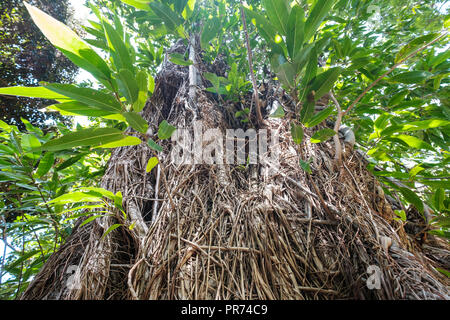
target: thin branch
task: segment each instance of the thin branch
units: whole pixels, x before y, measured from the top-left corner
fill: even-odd
[[[414,56],[425,49],[429,46],[435,43],[440,40],[448,34],[447,30],[446,32],[445,32],[441,35],[430,42],[426,44],[409,55],[403,59],[401,60],[393,66],[386,72],[365,89],[349,107],[343,113],[344,117],[350,110],[352,110],[357,103],[379,82],[385,77],[388,75],[400,65],[404,63],[405,61]]]
[[[243,24],[243,27],[245,35],[247,49],[248,55],[248,60],[250,72],[253,88],[256,106],[256,111],[258,124],[263,124],[263,120],[261,112],[261,106],[259,98],[259,94],[257,86],[256,80],[253,69],[253,59],[248,33],[247,25],[242,0],[240,1],[241,5],[240,9],[241,11],[241,16]],[[251,114],[251,109],[250,112]]]

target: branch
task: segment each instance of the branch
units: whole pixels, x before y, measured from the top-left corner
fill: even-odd
[[[444,37],[449,33],[446,31],[441,35],[430,42],[426,44],[422,47],[418,49],[397,63],[381,76],[377,79],[362,92],[357,98],[347,109],[343,114],[345,116],[372,88],[385,77],[388,75],[400,65],[404,63],[405,61],[414,56],[425,49],[429,46],[435,43]]]
[[[243,24],[244,34],[245,32],[246,43],[248,54],[248,60],[250,72],[253,88],[256,106],[257,120],[259,124],[263,124],[263,120],[261,112],[261,107],[260,103],[258,90],[256,80],[253,69],[253,58],[249,40],[247,25],[242,0],[240,1],[241,5],[240,9],[241,11],[241,16]],[[251,109],[250,112],[251,114]]]

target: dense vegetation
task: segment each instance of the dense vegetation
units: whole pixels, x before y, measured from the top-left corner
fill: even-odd
[[[12,0],[5,0],[0,3],[0,50],[1,54],[0,61],[0,86],[22,85],[27,86],[38,86],[40,81],[64,83],[70,83],[74,81],[74,77],[79,69],[51,44],[33,23],[22,1]],[[21,129],[25,128],[20,120],[21,117],[42,128],[49,126],[45,121],[54,118],[60,121],[65,118],[55,114],[44,113],[38,110],[52,103],[51,101],[14,97],[1,96],[0,101],[0,119],[10,124],[18,125]],[[59,1],[30,1],[31,4],[39,4],[40,8],[64,23],[71,23],[71,12],[67,0]]]
[[[275,80],[292,100],[292,107],[280,106],[271,116],[291,118],[292,138],[296,144],[303,144],[304,130],[331,120],[339,125],[316,131],[310,142],[319,143],[336,137],[341,122],[353,130],[357,148],[367,154],[370,161],[369,167],[383,184],[384,193],[400,202],[401,206],[396,212],[398,220],[406,223],[409,206],[415,207],[429,226],[426,231],[449,239],[449,148],[450,130],[449,87],[448,14],[443,7],[445,1],[383,1],[341,0],[298,1],[278,0],[251,1],[211,0],[114,1],[92,0],[87,2],[96,18],[83,28],[88,36],[83,40],[70,29],[33,6],[26,6],[38,28],[59,51],[52,51],[56,57],[61,52],[76,65],[91,73],[97,80],[98,87],[92,88],[64,83],[73,76],[74,68],[66,62],[47,67],[28,46],[13,48],[32,65],[45,66],[41,71],[9,71],[0,63],[3,100],[15,96],[49,99],[59,102],[47,108],[62,115],[91,117],[92,123],[88,128],[78,126],[75,133],[61,123],[48,133],[31,124],[36,119],[25,114],[19,127],[1,122],[0,166],[2,235],[6,246],[2,257],[0,294],[2,298],[17,298],[45,262],[70,233],[76,218],[86,214],[83,208],[103,208],[107,214],[114,208],[122,210],[121,195],[94,187],[103,173],[110,149],[144,143],[155,152],[147,167],[149,172],[158,164],[157,153],[162,150],[161,141],[170,138],[175,128],[165,121],[160,123],[158,134],[150,138],[147,134],[148,124],[140,114],[154,90],[156,73],[166,59],[177,65],[193,65],[188,51],[167,54],[167,50],[178,41],[192,45],[195,38],[200,41],[201,59],[212,68],[201,75],[212,84],[206,90],[213,94],[219,104],[232,104],[231,113],[242,126],[260,126],[267,115],[264,102],[256,96],[252,109],[238,104]],[[2,39],[0,45],[1,57],[10,56],[8,44]],[[35,100],[15,100],[14,105],[31,106]],[[302,159],[299,165],[308,172],[311,159]],[[315,106],[325,98],[326,103],[320,111]],[[115,223],[104,235],[122,226]],[[343,161],[336,146],[336,162]],[[225,67],[214,70],[220,59]],[[28,88],[37,82],[44,81],[40,87]],[[249,52],[253,59],[252,71],[249,67]],[[60,22],[66,19],[49,11]],[[13,59],[7,66],[21,65]],[[28,34],[26,30],[19,29],[18,35]],[[87,223],[100,216],[87,218]],[[135,131],[131,136],[128,126]]]

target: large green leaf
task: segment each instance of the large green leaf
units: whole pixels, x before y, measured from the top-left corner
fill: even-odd
[[[123,139],[109,143],[99,146],[99,148],[115,148],[127,146],[132,146],[141,144],[142,142],[139,138],[132,136],[124,136]]]
[[[45,87],[53,91],[71,98],[85,104],[93,107],[100,110],[119,113],[122,111],[122,107],[115,97],[111,95],[92,89],[88,88],[81,88],[73,85],[65,84],[49,84]]]
[[[245,14],[248,19],[257,27],[259,32],[260,32],[264,39],[270,43],[274,43],[276,37],[278,33],[274,26],[264,17],[256,12],[249,9],[248,8],[244,8]]]
[[[124,69],[128,70],[134,74],[134,69],[131,56],[127,47],[120,35],[109,23],[104,20],[103,25],[105,31],[105,35],[107,39],[108,45],[110,49],[110,53],[112,57],[117,71]]]
[[[91,73],[99,80],[103,79],[104,80],[110,79],[111,75],[109,68],[104,60],[85,42],[73,31],[65,25],[33,6],[32,6],[25,2],[25,5],[32,18],[35,23],[50,42],[64,53],[72,62]]]
[[[335,2],[335,0],[318,0],[315,4],[311,10],[305,24],[305,31],[304,42],[308,42],[310,39],[316,32],[320,25],[324,19],[329,13]]]
[[[413,204],[419,212],[423,213],[424,209],[424,206],[422,201],[418,195],[417,194],[417,193],[405,187],[400,187],[399,189],[400,191],[407,201]]]
[[[137,131],[145,134],[146,133],[148,128],[148,124],[146,120],[142,118],[142,116],[135,112],[126,112],[122,114],[126,119],[128,123],[131,127]]]
[[[315,105],[314,101],[308,101],[302,105],[300,112],[300,121],[303,123],[308,123],[313,115],[315,107]]]
[[[49,201],[48,203],[51,204],[65,204],[83,202],[101,202],[102,200],[102,196],[95,193],[73,192],[71,193],[65,194]]]
[[[39,179],[40,178],[49,172],[55,161],[55,158],[54,153],[50,152],[47,152],[42,158],[39,163],[36,173],[36,175]]]
[[[103,117],[107,118],[112,115],[119,115],[118,113],[110,111],[105,111],[88,105],[77,101],[66,102],[52,105],[45,108],[49,110],[59,111],[63,115],[72,116],[76,115],[96,117]]]
[[[121,69],[118,75],[118,82],[120,91],[126,99],[128,103],[132,104],[136,101],[137,101],[139,93],[139,89],[138,84],[133,74],[130,70],[126,69]]]
[[[322,73],[316,77],[311,85],[311,90],[316,91],[314,96],[316,102],[332,89],[335,83],[342,71],[342,68],[338,67],[334,67]]]
[[[59,94],[55,92],[44,87],[31,87],[15,86],[13,87],[8,87],[0,88],[0,95],[6,95],[26,97],[33,98],[40,98],[61,101],[66,101],[71,99],[64,95]]]
[[[390,126],[383,130],[380,134],[382,136],[388,136],[394,133],[399,132],[409,132],[421,130],[425,130],[439,127],[450,126],[450,121],[445,120],[441,119],[428,119],[430,120],[417,121],[401,124],[397,124]]]
[[[388,139],[391,140],[398,140],[404,143],[410,147],[412,148],[419,149],[425,149],[429,150],[434,151],[434,149],[431,145],[420,139],[416,137],[408,135],[403,134],[399,134],[399,135],[392,136]]]
[[[307,122],[305,123],[305,127],[309,128],[313,127],[317,125],[326,119],[330,116],[334,109],[334,107],[329,107],[319,112],[315,115]]]
[[[287,48],[291,59],[294,59],[301,49],[303,45],[304,39],[304,30],[305,20],[304,10],[300,6],[296,4],[291,10],[288,20],[288,24],[286,42]]]
[[[66,149],[70,149],[75,147],[86,146],[99,146],[116,141],[123,139],[123,134],[120,130],[113,128],[90,128],[67,134],[60,138],[52,140],[43,145],[42,148],[43,150],[52,151],[57,151]]]
[[[262,0],[262,3],[265,9],[270,22],[277,29],[280,34],[285,35],[287,34],[287,27],[290,7],[289,6],[289,1],[285,0]]]
[[[143,110],[147,101],[149,88],[149,79],[148,74],[144,71],[140,70],[137,74],[136,76],[136,80],[138,87],[138,97],[134,104],[133,105],[133,109],[135,112],[139,112]],[[151,79],[153,79],[152,76]]]
[[[275,71],[279,79],[284,86],[290,89],[295,87],[296,70],[290,62],[287,62],[277,67]]]
[[[182,27],[184,20],[179,14],[174,11],[167,5],[163,3],[157,2],[152,2],[149,4],[151,8],[158,16],[162,18],[164,22],[166,27],[172,32],[181,36],[183,36]]]
[[[220,20],[216,17],[212,17],[212,18],[207,20],[203,28],[200,39],[202,49],[207,49],[209,46],[209,42],[218,35],[219,30],[221,29],[221,25]]]
[[[424,71],[406,71],[408,72],[403,72],[396,75],[388,79],[392,82],[396,82],[408,84],[412,84],[421,83],[428,78],[432,76],[432,73]]]
[[[80,161],[80,160],[88,154],[84,153],[80,153],[80,154],[73,156],[66,160],[56,168],[56,171],[60,171],[65,169]]]
[[[397,63],[404,59],[414,52],[416,50],[423,46],[432,40],[437,37],[438,34],[434,33],[432,33],[416,38],[410,42],[401,49],[396,56],[395,61],[395,63]]]

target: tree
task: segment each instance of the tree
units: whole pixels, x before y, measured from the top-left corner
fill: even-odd
[[[409,0],[395,5],[385,0],[382,24],[368,23],[371,2],[326,0],[313,3],[279,0],[249,1],[246,7],[239,1],[151,1],[121,0],[100,9],[90,6],[99,20],[85,30],[94,37],[84,41],[67,28],[34,7],[27,8],[43,33],[75,63],[92,73],[103,87],[97,90],[70,85],[46,84],[38,88],[0,88],[0,94],[50,97],[60,102],[52,108],[65,114],[79,114],[119,121],[116,125],[86,128],[45,142],[41,147],[42,155],[78,148],[113,148],[100,188],[91,188],[61,195],[46,203],[58,213],[72,211],[83,216],[59,250],[50,257],[23,294],[22,299],[315,299],[319,298],[448,299],[447,279],[449,267],[441,253],[448,249],[447,235],[449,202],[445,180],[448,175],[448,129],[447,96],[448,52],[437,52],[447,44],[448,32],[440,30],[444,19],[435,2],[414,6],[415,14],[410,14]],[[227,129],[238,135],[247,130],[245,144],[225,149],[243,155],[242,162],[220,163],[223,138]],[[266,136],[271,136],[268,151],[275,163],[262,156]],[[109,59],[105,60],[88,45],[105,50]],[[252,151],[258,137],[258,159]],[[121,121],[129,126],[125,131],[118,126]],[[80,207],[80,203],[101,208]]]
[[[66,83],[72,82],[79,68],[73,64],[53,46],[47,40],[32,22],[22,2],[15,0],[6,0],[1,2],[0,7],[1,26],[0,31],[0,50],[1,54],[0,63],[0,76],[1,86],[13,86],[17,85],[30,86],[37,86],[40,81]],[[1,109],[0,118],[8,123],[20,125],[24,130],[20,117],[27,119],[33,124],[42,127],[48,127],[45,121],[51,119],[64,119],[60,115],[44,113],[40,109],[52,103],[46,100],[33,100],[28,98],[6,97],[2,96],[0,100]],[[42,9],[64,23],[68,23],[72,18],[67,0],[55,1],[44,1],[29,1],[33,4],[39,4]]]

